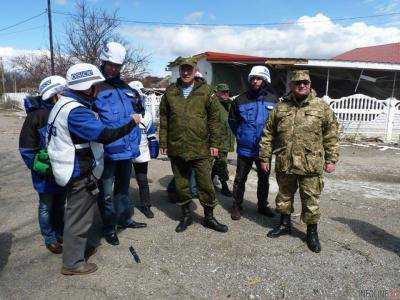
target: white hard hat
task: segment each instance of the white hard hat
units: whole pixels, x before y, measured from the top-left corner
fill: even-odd
[[[133,81],[128,84],[131,88],[135,89],[139,89],[140,90],[144,88],[143,84],[139,81]]]
[[[66,77],[67,85],[70,89],[80,91],[89,89],[92,85],[96,84],[105,80],[105,79],[99,69],[95,66],[91,64],[85,63],[79,63],[72,66],[68,69]]]
[[[196,72],[194,77],[201,78],[203,78],[203,76],[201,72],[197,71]]]
[[[39,88],[39,92],[43,100],[47,100],[54,96],[55,94],[59,93],[65,89],[66,85],[66,81],[63,77],[56,75],[52,76],[50,76],[43,79],[40,83]]]
[[[270,73],[267,67],[263,66],[254,66],[248,76],[248,81],[252,80],[251,79],[251,77],[256,77],[256,76],[261,78],[265,81],[269,83],[271,83],[271,80]]]
[[[139,81],[133,81],[128,84],[128,85],[140,95],[138,96],[143,96],[142,88],[143,90],[144,88],[143,84]]]
[[[115,42],[108,42],[103,48],[100,55],[100,60],[105,61],[111,62],[117,64],[122,65],[124,62],[126,54],[126,50],[124,46],[119,43]]]

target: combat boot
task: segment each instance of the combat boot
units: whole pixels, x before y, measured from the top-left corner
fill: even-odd
[[[222,188],[221,189],[221,194],[227,197],[232,197],[232,192],[230,191],[226,181],[220,181],[221,183]]]
[[[241,218],[241,209],[242,211],[241,207],[236,204],[233,204],[231,211],[231,219],[234,220],[240,220]]]
[[[291,222],[291,218],[290,214],[281,214],[280,218],[280,222],[279,225],[269,232],[268,232],[267,236],[271,238],[276,238],[283,235],[291,234],[291,230],[292,226]]]
[[[258,213],[270,218],[274,217],[275,215],[271,208],[265,204],[258,204],[258,210],[257,208]]]
[[[203,225],[208,228],[212,229],[219,232],[223,232],[224,233],[228,231],[228,226],[225,225],[218,222],[213,215],[213,207],[205,206],[204,207],[204,220]]]
[[[318,253],[321,251],[321,247],[318,236],[317,228],[317,224],[309,224],[308,226],[307,224],[307,229],[306,240],[308,248],[313,252]]]
[[[180,221],[178,225],[175,230],[175,231],[179,233],[185,231],[189,225],[190,226],[193,222],[193,217],[190,208],[190,202],[181,206],[182,212],[182,216]]]

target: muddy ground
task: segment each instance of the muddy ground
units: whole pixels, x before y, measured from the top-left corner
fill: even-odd
[[[48,252],[44,246],[39,232],[37,218],[37,196],[32,188],[30,176],[18,153],[18,137],[23,118],[6,111],[0,112],[0,298],[91,298],[252,298],[367,298],[385,296],[400,300],[400,149],[388,149],[384,151],[376,146],[341,145],[341,159],[336,172],[325,177],[325,189],[321,198],[322,216],[320,224],[320,235],[323,251],[319,254],[310,253],[304,242],[305,227],[299,220],[300,205],[297,197],[294,218],[295,229],[293,235],[272,240],[265,236],[279,218],[268,219],[256,213],[256,175],[252,170],[247,186],[244,217],[239,221],[231,221],[229,213],[231,199],[218,195],[221,205],[216,210],[217,218],[229,225],[230,230],[226,235],[206,230],[201,224],[202,208],[196,200],[196,223],[183,233],[178,234],[174,231],[179,215],[177,207],[167,201],[166,186],[171,177],[169,162],[162,158],[152,161],[150,166],[151,192],[155,215],[155,219],[147,220],[139,210],[135,210],[134,220],[148,222],[148,228],[140,230],[126,230],[119,233],[121,244],[114,248],[102,240],[97,253],[91,260],[99,265],[99,271],[88,276],[65,277],[60,274],[61,257]],[[131,244],[140,255],[142,263],[136,265],[128,250]],[[270,200],[273,206],[277,188],[274,176],[271,176]],[[137,200],[137,183],[132,179],[131,186],[132,198]],[[229,167],[233,181],[236,160],[232,154]]]

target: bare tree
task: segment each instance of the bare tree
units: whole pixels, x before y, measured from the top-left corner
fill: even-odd
[[[100,8],[90,7],[85,0],[78,0],[76,3],[76,14],[71,14],[67,24],[65,24],[66,43],[64,45],[67,54],[84,62],[100,65],[99,57],[102,48],[107,42],[112,41],[120,42],[126,47],[127,53],[125,67],[123,72],[126,77],[134,77],[143,76],[146,72],[149,63],[150,55],[146,55],[142,49],[134,49],[115,31],[122,24],[119,20],[117,10],[110,12]]]
[[[51,75],[50,62],[50,56],[48,52],[44,52],[41,54],[34,55],[30,54],[30,55],[25,54],[17,56],[12,59],[12,64],[13,70],[19,74],[20,82],[19,87],[26,89],[36,89],[41,80],[46,77]],[[60,51],[60,47],[56,45],[55,50],[55,74],[65,77],[67,69],[73,64],[74,60],[71,56],[65,55]]]

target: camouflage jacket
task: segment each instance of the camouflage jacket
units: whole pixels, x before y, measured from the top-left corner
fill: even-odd
[[[193,89],[186,100],[182,94],[180,78],[176,83],[170,85],[167,89],[161,100],[160,107],[160,128],[159,132],[160,138],[160,148],[167,148],[169,157],[180,157],[186,160],[191,160],[209,157],[210,155],[209,147],[220,148],[221,141],[220,132],[221,132],[219,103],[212,100],[212,88],[206,83],[199,81],[195,81]]]
[[[215,96],[215,102],[216,100],[219,104],[220,116],[221,132],[221,136],[222,138],[220,151],[223,152],[233,152],[234,150],[235,141],[235,137],[233,133],[230,128],[228,120],[230,108],[232,104],[232,101],[222,101],[218,99],[219,98]]]
[[[323,174],[324,163],[337,163],[339,154],[338,129],[338,123],[333,111],[327,103],[316,97],[315,92],[313,90],[308,97],[302,103],[298,103],[292,94],[287,95],[277,105],[271,113],[270,117],[264,128],[262,138],[260,144],[260,159],[264,162],[269,162],[272,154],[276,154],[275,171],[291,174],[308,175]]]

